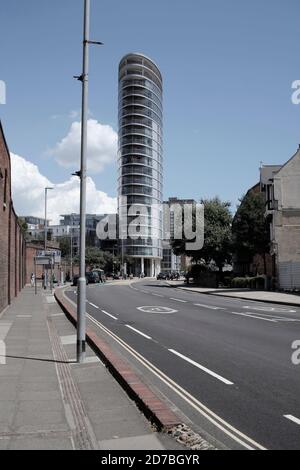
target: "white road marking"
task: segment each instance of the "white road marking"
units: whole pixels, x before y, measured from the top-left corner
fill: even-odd
[[[169,308],[170,307],[154,306],[141,306],[136,309],[146,313],[157,314],[168,314],[177,313],[177,310]]]
[[[243,308],[248,309],[259,310],[268,312],[279,313],[296,313],[296,310],[289,309],[285,308],[280,308],[264,306],[243,306]]]
[[[153,296],[155,296],[163,298],[164,296],[160,294],[152,293]]]
[[[104,314],[114,319],[114,320],[118,320],[118,318],[116,317],[104,310],[101,310]]]
[[[169,349],[169,353],[170,352],[176,355],[186,361],[205,372],[210,375],[219,380],[227,385],[233,385],[233,382],[230,381],[226,379],[218,374],[203,366],[187,357],[172,349]]]
[[[90,302],[88,302],[91,306],[97,309],[98,309],[100,308],[96,305]]]
[[[257,449],[266,450],[265,448],[230,424],[215,413],[169,377],[153,364],[140,354],[127,343],[90,315],[88,313],[86,317],[112,338],[136,359],[147,369],[157,377],[194,409],[219,429],[245,448],[251,450]]]
[[[284,415],[284,417],[290,420],[299,425],[300,425],[300,419],[295,417],[292,415]]]
[[[273,322],[277,323],[278,322],[274,319],[270,319],[262,317],[256,316],[254,313],[253,315],[250,311],[248,314],[239,312],[231,312],[232,314],[246,317],[250,318],[259,319],[259,320]]]
[[[268,313],[261,313],[255,312],[255,315],[259,316],[263,316],[265,318],[270,318],[278,321],[293,322],[300,322],[300,320],[286,317],[279,316],[267,314]]]
[[[210,309],[215,310],[225,310],[225,308],[213,306],[201,304],[199,304],[198,303],[193,305],[197,306]]]
[[[266,448],[261,445],[250,437],[246,435],[219,416],[201,402],[195,397],[168,376],[134,349],[127,343],[114,333],[97,320],[87,313],[87,318],[124,348],[128,352],[146,368],[157,377],[194,409],[197,412],[228,436],[245,448],[251,450],[259,449],[260,450],[266,450]],[[75,302],[66,297],[70,303],[76,306]]]
[[[124,325],[128,328],[134,331],[147,339],[151,340],[152,339],[151,337],[136,329],[129,325]]]
[[[178,302],[187,303],[187,301],[185,300],[183,300],[175,298],[170,298],[170,300],[177,301]]]
[[[17,315],[17,318],[32,318],[32,315]]]

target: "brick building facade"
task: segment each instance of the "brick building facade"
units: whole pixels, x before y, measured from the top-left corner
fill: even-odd
[[[11,166],[10,155],[4,134],[1,122],[0,123],[0,312],[8,305],[10,304],[12,299],[17,296],[19,291],[24,287],[26,281],[25,254],[26,256],[25,242],[19,222],[13,206],[11,191]]]

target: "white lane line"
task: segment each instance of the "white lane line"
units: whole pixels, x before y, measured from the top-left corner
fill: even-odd
[[[89,304],[90,305],[95,308],[98,309],[100,308],[96,305],[90,302],[88,302]]]
[[[152,293],[153,296],[155,296],[163,298],[164,296],[160,294]]]
[[[284,417],[297,424],[300,425],[300,419],[295,417],[292,415],[284,415]]]
[[[273,307],[261,306],[261,305],[259,306],[245,306],[242,308],[249,309],[263,311],[263,312],[276,314],[277,313],[296,313],[296,310],[287,309],[278,307],[279,308]]]
[[[137,360],[164,383],[194,409],[208,420],[215,426],[244,447],[250,450],[258,449],[263,450],[267,450],[265,448],[230,424],[215,413],[178,384],[165,374],[158,368],[135,350],[127,343],[90,315],[87,313],[87,318],[112,338],[119,344]],[[69,301],[75,305],[75,302]]]
[[[273,322],[277,323],[277,321],[273,319],[269,319],[257,316],[256,315],[249,312],[248,314],[243,313],[239,312],[231,312],[232,314],[246,317],[251,318],[258,319],[264,321]]]
[[[114,320],[118,320],[118,318],[116,317],[104,310],[100,310],[103,311],[101,312],[108,316],[114,319]]]
[[[147,339],[151,340],[152,339],[151,337],[136,329],[129,325],[124,325],[128,328],[134,331]]]
[[[187,301],[185,300],[183,300],[175,298],[170,298],[170,300],[177,301],[178,302],[187,303]]]
[[[255,315],[258,316],[262,316],[264,317],[273,319],[278,321],[295,322],[299,322],[300,320],[296,319],[294,319],[286,317],[271,315],[270,315],[266,313],[261,313],[255,312]]]
[[[201,304],[198,303],[193,305],[209,309],[216,310],[225,310],[225,308],[213,306]]]
[[[219,380],[227,385],[233,385],[233,382],[230,381],[226,379],[218,374],[203,366],[187,357],[172,349],[169,349],[169,353],[170,352],[176,355],[186,361],[205,372],[210,375]]]

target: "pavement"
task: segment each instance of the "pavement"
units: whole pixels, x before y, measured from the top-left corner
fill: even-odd
[[[195,292],[203,294],[223,296],[226,297],[239,298],[245,300],[251,300],[277,304],[296,306],[300,306],[300,295],[291,294],[282,292],[265,291],[261,291],[245,289],[217,288],[218,289],[200,287],[196,287],[192,285],[188,286],[181,281],[168,281],[168,284],[173,287],[191,292]]]
[[[242,449],[298,449],[300,441],[300,380],[296,346],[300,340],[300,308],[230,297],[206,295],[202,293],[173,288],[163,282],[144,279],[125,285],[90,286],[87,290],[87,316],[89,328],[124,359],[149,388],[155,390],[161,402],[167,402],[176,415],[196,433],[216,448]],[[76,292],[72,288],[62,294],[72,307],[76,301]]]
[[[34,288],[26,287],[7,309],[0,316],[0,450],[69,450],[73,449],[128,450],[179,450],[184,448],[166,433],[159,432],[137,407],[135,403],[114,378],[91,348],[87,346],[87,361],[83,364],[77,364],[75,360],[76,350],[76,331],[50,292],[39,290],[38,295],[34,295]]]

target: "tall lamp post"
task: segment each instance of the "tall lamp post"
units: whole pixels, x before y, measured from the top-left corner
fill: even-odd
[[[78,176],[80,176],[80,244],[79,256],[80,260],[78,287],[77,320],[77,362],[81,363],[85,361],[86,338],[86,283],[85,270],[86,230],[86,188],[87,166],[87,129],[88,107],[88,84],[89,62],[89,44],[103,45],[100,42],[90,41],[90,0],[84,0],[84,26],[83,49],[83,71],[81,76],[75,78],[82,82],[82,107],[81,130],[81,167]]]
[[[47,222],[47,201],[48,191],[55,189],[52,187],[46,187],[45,190],[45,222],[44,227],[45,231],[44,236],[44,245],[45,255],[46,257],[47,245],[47,235],[48,231]],[[47,277],[46,268],[44,268],[44,289],[46,289],[47,285]]]

